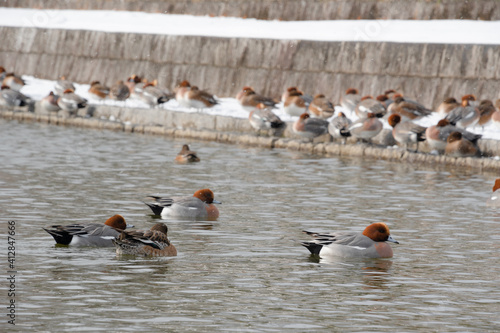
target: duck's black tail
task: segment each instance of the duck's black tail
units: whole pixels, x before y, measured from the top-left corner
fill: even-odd
[[[312,242],[303,242],[300,244],[304,246],[314,255],[319,255],[320,252],[323,246],[323,245]]]
[[[150,207],[154,214],[155,215],[161,215],[162,211],[164,207],[157,205],[159,204],[154,203],[150,203],[144,202],[148,207]]]
[[[51,226],[47,228],[41,228],[44,230],[48,233],[53,237],[57,244],[68,245],[69,245],[72,240],[73,236],[69,233],[54,226]]]

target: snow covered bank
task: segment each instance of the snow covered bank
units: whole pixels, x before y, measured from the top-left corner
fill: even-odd
[[[124,101],[118,101],[109,99],[101,100],[94,99],[88,92],[89,84],[75,84],[77,94],[87,99],[91,105],[98,106],[111,106],[134,109],[151,109],[148,105],[140,100],[131,98]],[[201,109],[202,114],[225,116],[241,119],[248,119],[248,112],[243,110],[235,98],[218,98],[220,104],[216,105],[212,108]],[[22,76],[27,84],[20,91],[36,100],[38,100],[46,96],[54,89],[55,81],[38,79],[31,76]],[[476,126],[467,130],[477,134],[482,134],[484,139],[489,139],[500,140],[500,129],[491,123],[484,127]],[[166,103],[156,107],[155,109],[163,109],[177,112],[200,113],[200,110],[181,106],[174,98]],[[436,124],[440,119],[438,113],[434,113],[429,116],[422,118],[414,122],[426,127]],[[279,103],[274,111],[283,121],[290,122],[294,121],[299,117],[293,117],[284,112],[282,103]],[[342,111],[353,120],[357,119],[356,114],[342,109],[342,106],[336,106],[336,111]],[[392,129],[384,119],[382,119],[385,129]]]
[[[413,43],[476,44],[485,44],[500,45],[500,21],[438,20],[427,21],[381,20],[347,20],[325,21],[269,21],[250,19],[181,15],[171,15],[134,12],[71,10],[45,10],[0,8],[0,25],[12,27],[33,27],[50,29],[86,30],[110,32],[137,33],[169,35],[224,37],[230,38],[235,37],[290,40],[333,41],[359,41]]]

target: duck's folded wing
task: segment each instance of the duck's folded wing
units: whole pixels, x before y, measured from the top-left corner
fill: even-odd
[[[314,233],[305,231],[304,232],[314,237],[314,242],[321,245],[326,246],[333,244],[351,246],[362,248],[366,248],[372,245],[372,241],[367,237],[359,233],[355,232],[342,232],[327,234]]]

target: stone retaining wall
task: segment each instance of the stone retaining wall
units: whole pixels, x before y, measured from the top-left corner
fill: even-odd
[[[187,113],[156,109],[147,110],[104,106],[99,106],[92,110],[93,117],[61,117],[54,114],[42,114],[38,105],[35,112],[27,112],[21,109],[9,110],[5,108],[0,108],[0,117],[7,119],[15,119],[21,121],[35,121],[59,125],[111,130],[169,136],[170,137],[222,142],[232,144],[239,144],[269,148],[275,148],[297,150],[315,154],[330,156],[347,156],[389,160],[390,161],[437,166],[453,166],[470,168],[480,171],[489,171],[498,172],[500,168],[500,160],[492,158],[457,158],[420,153],[414,153],[403,150],[374,145],[360,144],[343,144],[336,142],[331,142],[329,135],[318,138],[312,142],[298,138],[290,131],[291,123],[283,137],[261,136],[256,135],[246,120],[223,116],[213,116],[197,113]],[[500,142],[496,140],[480,140],[479,145],[482,151],[489,155],[500,156]],[[390,132],[386,130],[373,141],[385,141]],[[112,121],[108,120],[111,116],[117,120]]]
[[[500,8],[498,0],[477,0],[473,1],[449,0],[333,0],[251,0],[193,0],[189,1],[165,0],[85,0],[9,0],[0,2],[0,7],[16,7],[50,9],[120,10],[160,13],[243,17],[274,20],[323,20],[356,19],[416,19],[420,20],[435,19],[467,19],[500,20]]]
[[[99,80],[109,85],[134,73],[145,76],[150,80],[158,77],[160,85],[172,88],[180,81],[186,79],[220,97],[233,96],[245,85],[252,85],[258,92],[278,98],[286,87],[295,85],[310,94],[323,93],[336,103],[347,87],[356,87],[364,94],[377,95],[389,88],[400,90],[408,97],[417,99],[429,107],[437,106],[447,96],[459,97],[472,92],[482,99],[500,99],[500,46],[485,45],[412,44],[381,42],[326,42],[185,36],[173,36],[69,30],[0,27],[0,34],[3,38],[0,44],[0,65],[19,74],[35,75],[40,78],[55,79],[63,75],[76,82],[89,83],[94,80]]]

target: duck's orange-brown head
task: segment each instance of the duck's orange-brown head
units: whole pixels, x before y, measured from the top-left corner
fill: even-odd
[[[297,89],[295,89],[290,91],[289,92],[289,96],[293,97],[294,96],[302,96],[303,94],[303,92]]]
[[[388,100],[389,99],[387,95],[385,94],[381,95],[378,95],[376,98],[376,100],[380,102],[384,102]]]
[[[394,127],[401,122],[401,116],[398,114],[395,113],[390,115],[387,121],[391,127]]]
[[[500,178],[497,178],[495,181],[493,188],[493,192],[494,192],[499,189],[500,189]]]
[[[361,101],[369,99],[373,99],[373,96],[371,95],[366,95],[362,97],[361,100]]]
[[[436,126],[439,127],[444,127],[450,124],[448,120],[446,119],[441,119],[437,124]]]
[[[178,84],[178,87],[182,87],[187,88],[191,87],[190,83],[188,82],[190,81],[184,80]]]
[[[308,119],[309,117],[310,119],[310,115],[307,113],[302,113],[299,118],[299,121],[304,121]]]
[[[470,105],[471,100],[472,101],[476,101],[476,97],[472,94],[467,94],[469,95],[464,95],[462,98],[462,106],[465,106],[463,107]]]
[[[252,87],[248,86],[244,86],[242,89],[242,92],[254,92],[254,89]]]
[[[346,95],[353,94],[359,94],[359,91],[357,89],[353,88],[348,88],[345,93]]]
[[[105,225],[121,230],[125,230],[127,227],[127,225],[123,216],[117,214],[111,217],[106,220]]]
[[[377,242],[381,242],[390,241],[399,244],[398,242],[393,239],[392,238],[388,227],[385,223],[381,222],[377,222],[372,224],[365,228],[365,229],[362,234]]]
[[[221,203],[214,199],[214,193],[209,189],[203,189],[195,192],[193,196],[208,204],[215,203]]]

